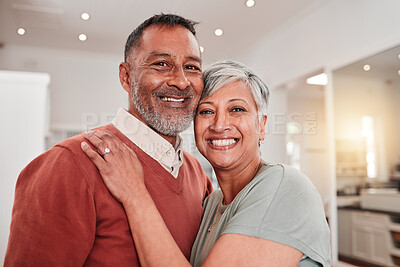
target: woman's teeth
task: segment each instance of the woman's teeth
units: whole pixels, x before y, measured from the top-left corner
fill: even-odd
[[[161,100],[167,102],[184,102],[185,99],[184,98],[176,99],[177,98],[162,97]]]
[[[237,140],[235,139],[223,139],[221,140],[211,140],[212,145],[217,146],[228,146],[233,144],[237,142]]]

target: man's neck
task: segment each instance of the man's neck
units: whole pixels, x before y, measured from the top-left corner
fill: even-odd
[[[145,124],[149,127],[151,128],[148,124],[142,117],[138,112],[137,110],[133,108],[129,108],[129,113]],[[169,136],[163,135],[157,132],[157,134],[164,138],[167,141],[172,144],[173,147],[175,147],[177,137],[175,136]]]

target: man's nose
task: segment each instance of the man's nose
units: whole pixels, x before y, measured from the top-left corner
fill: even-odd
[[[169,79],[168,84],[169,86],[173,86],[181,90],[183,90],[190,86],[190,81],[189,81],[183,68],[181,67],[174,67],[172,71],[171,78]]]

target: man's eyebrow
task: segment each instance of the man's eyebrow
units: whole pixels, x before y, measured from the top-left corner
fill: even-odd
[[[172,57],[172,55],[168,53],[162,52],[152,51],[154,52],[149,53],[147,57],[147,58],[154,57]]]
[[[198,57],[194,56],[190,56],[186,58],[188,58],[188,59],[199,62],[200,63],[202,63],[202,59]]]
[[[150,52],[146,58],[159,57],[174,57],[170,54],[165,52],[152,51],[154,52]],[[197,62],[202,63],[202,59],[200,57],[192,56],[188,56],[187,59],[192,60]]]

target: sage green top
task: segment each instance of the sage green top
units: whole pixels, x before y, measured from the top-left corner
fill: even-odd
[[[223,205],[223,195],[220,189],[213,192],[204,202],[204,213],[199,231],[192,249],[190,262],[194,266],[201,266],[214,245],[220,236],[227,233],[238,234],[261,238],[281,243],[299,250],[305,255],[298,266],[331,266],[330,231],[326,220],[322,200],[310,179],[292,166],[264,164],[255,177],[248,185],[243,188],[229,205]]]

